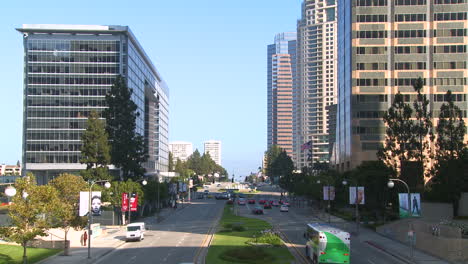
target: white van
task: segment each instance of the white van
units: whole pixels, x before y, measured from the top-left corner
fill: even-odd
[[[144,239],[145,225],[145,223],[141,222],[135,222],[137,223],[132,223],[127,225],[126,240],[127,241],[133,240],[137,240],[140,241]]]

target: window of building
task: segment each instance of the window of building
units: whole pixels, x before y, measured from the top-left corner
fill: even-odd
[[[467,62],[465,61],[459,61],[455,62],[434,62],[434,69],[467,69]]]
[[[434,46],[434,53],[466,53],[467,51],[467,46],[465,45],[445,45],[443,46]]]
[[[358,34],[357,38],[387,38],[387,31],[359,31]]]
[[[387,15],[357,15],[357,22],[363,23],[378,22],[387,22]]]
[[[452,12],[454,13],[435,13],[434,16],[434,20],[437,21],[457,20],[467,20],[467,12],[456,12],[458,13]]]
[[[357,6],[387,6],[387,0],[357,0],[356,3]]]
[[[395,21],[398,22],[403,22],[420,21],[426,21],[426,14],[396,14],[395,17]]]
[[[396,30],[395,33],[395,37],[398,38],[413,38],[426,37],[426,31],[424,30]]]
[[[395,5],[424,5],[426,4],[426,0],[396,0]]]
[[[399,63],[395,63],[395,70],[415,70],[426,69],[426,63],[424,62],[397,62]]]
[[[436,0],[433,2],[437,5],[438,4],[456,4],[467,3],[468,1],[466,0]]]
[[[439,30],[434,30],[434,37],[456,37],[467,36],[467,29],[437,29]]]

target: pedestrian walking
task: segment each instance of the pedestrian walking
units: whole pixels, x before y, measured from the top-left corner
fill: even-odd
[[[85,247],[86,245],[86,244],[88,236],[87,232],[85,231],[83,235],[83,243]]]
[[[81,234],[80,239],[80,243],[82,247],[84,244],[84,234]]]

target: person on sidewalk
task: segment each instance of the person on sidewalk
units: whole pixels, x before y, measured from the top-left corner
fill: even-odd
[[[81,234],[80,239],[80,245],[83,246],[84,244],[84,234]]]
[[[85,247],[86,245],[86,244],[88,236],[87,232],[85,231],[83,235],[83,241]]]

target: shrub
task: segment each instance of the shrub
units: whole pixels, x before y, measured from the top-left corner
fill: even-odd
[[[227,229],[232,229],[233,228],[233,224],[231,223],[227,223],[223,224],[223,227]]]
[[[249,240],[245,243],[251,243],[268,244],[277,247],[282,246],[282,244],[283,244],[281,239],[277,233],[271,230],[264,230],[266,231],[262,231],[260,235]]]
[[[243,226],[239,225],[234,225],[233,227],[232,225],[232,230],[234,231],[241,232],[246,230]]]

